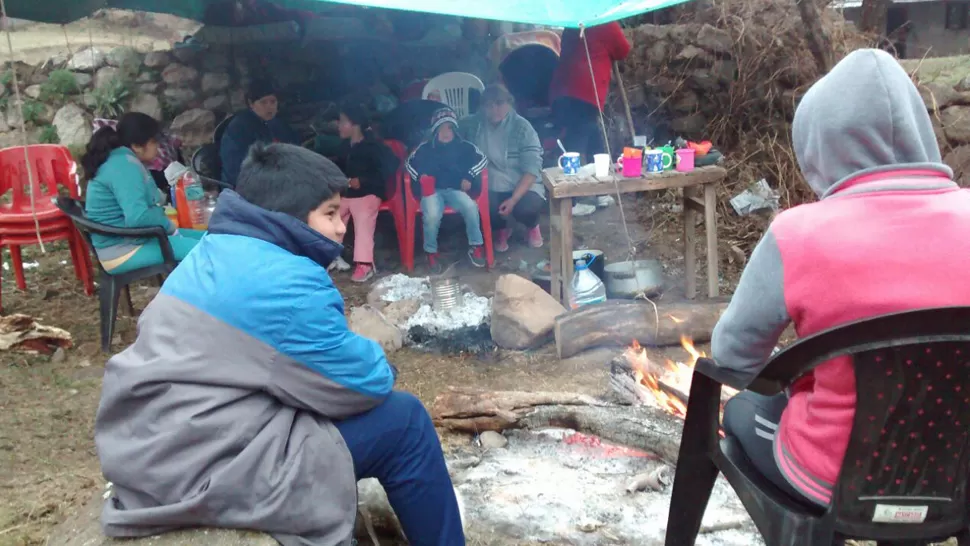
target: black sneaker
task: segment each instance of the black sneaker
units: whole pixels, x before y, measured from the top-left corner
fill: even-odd
[[[473,266],[479,268],[484,268],[487,264],[483,247],[481,246],[476,246],[469,249],[468,256]]]
[[[429,267],[432,274],[437,275],[443,273],[443,268],[441,264],[438,259],[438,254],[437,253],[433,254],[428,254]]]

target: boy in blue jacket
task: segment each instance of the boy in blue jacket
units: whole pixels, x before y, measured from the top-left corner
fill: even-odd
[[[481,190],[481,176],[488,163],[484,154],[472,143],[461,138],[458,134],[457,118],[450,108],[441,108],[432,117],[431,139],[418,146],[406,162],[406,168],[411,178],[413,195],[420,197],[423,225],[423,246],[428,258],[432,273],[440,273],[443,267],[438,258],[438,233],[446,205],[455,209],[464,219],[469,246],[468,257],[475,267],[485,267],[486,263],[478,205],[473,196],[477,196]]]
[[[210,222],[208,236],[173,273],[141,317],[135,344],[107,362],[95,428],[96,444],[104,476],[115,485],[101,515],[104,532],[111,537],[145,536],[185,527],[222,527],[260,530],[270,533],[285,546],[351,545],[357,508],[356,480],[376,477],[383,485],[411,544],[427,546],[462,546],[464,539],[459,509],[435,429],[423,405],[410,394],[391,391],[396,375],[378,344],[348,330],[343,301],[325,269],[340,253],[345,227],[339,214],[340,195],[348,181],[332,162],[308,150],[285,144],[256,144],[241,168],[236,191],[224,190]]]

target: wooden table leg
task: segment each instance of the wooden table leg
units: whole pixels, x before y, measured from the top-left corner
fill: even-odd
[[[560,215],[560,208],[559,199],[549,197],[550,211],[550,238],[549,242],[550,254],[550,269],[551,287],[550,294],[558,301],[562,302],[562,271],[561,242],[562,236],[561,229],[562,221]]]
[[[708,287],[709,297],[714,298],[718,296],[719,292],[719,272],[718,241],[716,219],[716,184],[705,184],[704,189],[705,215],[705,223],[707,250],[707,265]]]
[[[683,190],[683,218],[684,224],[683,231],[685,266],[685,281],[686,283],[685,292],[687,299],[692,299],[696,297],[697,288],[696,277],[696,255],[695,234],[696,214],[692,208],[689,200],[693,189],[686,186]]]
[[[559,215],[561,224],[560,245],[561,267],[563,283],[562,291],[563,296],[561,302],[568,309],[570,304],[571,288],[571,283],[573,275],[573,236],[572,211],[574,203],[572,198],[559,199]]]

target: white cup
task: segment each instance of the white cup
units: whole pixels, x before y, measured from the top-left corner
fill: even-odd
[[[604,178],[609,176],[610,172],[610,156],[606,154],[594,154],[595,177],[600,178]]]

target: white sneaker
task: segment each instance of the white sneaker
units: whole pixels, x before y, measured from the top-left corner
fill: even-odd
[[[587,216],[592,214],[597,211],[597,207],[593,205],[583,203],[579,203],[573,206],[572,212],[573,216],[579,216],[577,217]]]
[[[342,257],[338,256],[328,267],[328,272],[336,270],[341,272],[345,272],[351,270],[351,265],[345,261]]]
[[[597,208],[607,208],[611,206],[615,203],[615,199],[610,195],[602,195],[597,198]]]

